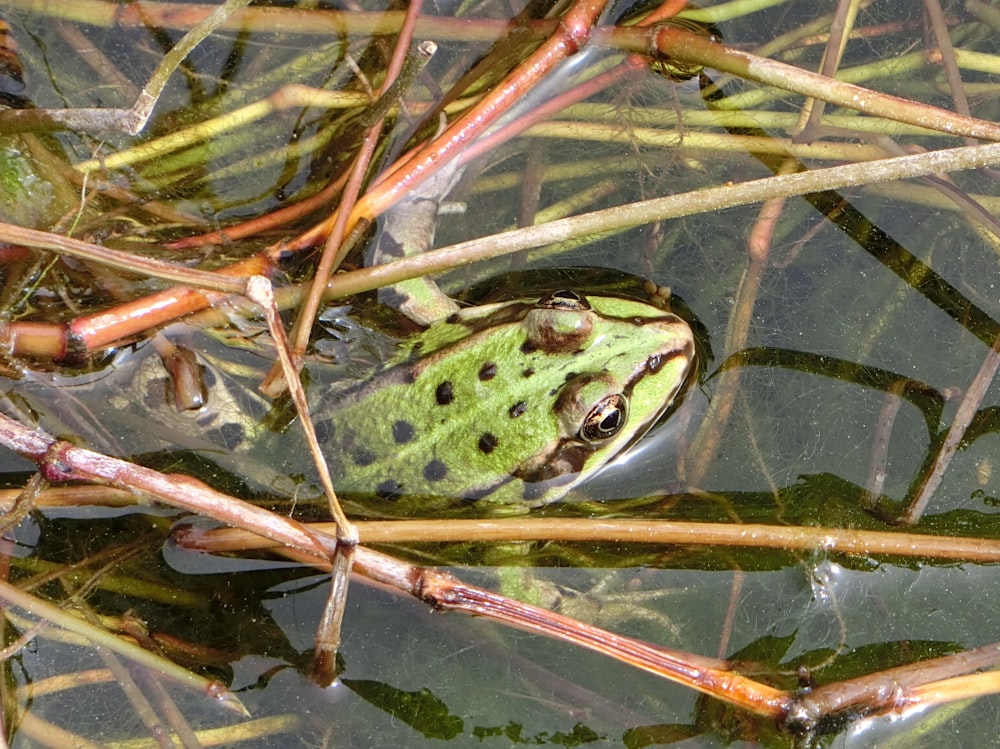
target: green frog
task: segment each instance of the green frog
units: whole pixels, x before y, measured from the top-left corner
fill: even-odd
[[[393,500],[410,495],[535,506],[558,500],[641,437],[667,409],[687,379],[695,353],[691,329],[681,318],[639,301],[605,296],[586,297],[571,290],[560,290],[538,299],[518,300],[457,311],[406,341],[396,356],[371,377],[321,401],[315,421],[325,438],[337,488]]]

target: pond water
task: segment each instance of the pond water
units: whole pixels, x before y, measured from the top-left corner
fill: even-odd
[[[456,298],[474,286],[516,297],[542,281],[572,288],[615,281],[579,272],[592,267],[644,278],[671,289],[674,307],[697,330],[700,369],[679,410],[621,462],[534,516],[551,522],[600,516],[892,531],[918,488],[1000,330],[996,172],[983,170],[820,193],[784,202],[768,229],[758,204],[669,218],[451,270],[439,282]],[[170,697],[194,729],[219,729],[215,742],[235,746],[682,746],[999,746],[1000,701],[994,695],[926,710],[837,722],[804,739],[760,718],[599,655],[479,618],[434,612],[427,605],[357,578],[344,617],[341,679],[323,690],[308,679],[315,630],[328,592],[328,577],[264,554],[247,562],[196,556],[169,545],[173,513],[140,507],[109,511],[62,509],[34,513],[10,532],[8,578],[60,602],[82,587],[90,616],[113,617],[112,628],[140,623],[157,649],[232,688],[251,714],[244,738],[222,732],[240,721],[203,697],[167,682]],[[304,200],[345,168],[369,122],[358,104],[278,108],[253,121],[225,115],[265,99],[288,81],[358,94],[356,69],[377,76],[386,55],[360,8],[315,2],[315,12],[286,3],[214,32],[173,76],[146,132],[137,138],[69,132],[3,135],[15,178],[0,207],[5,221],[82,236],[102,244],[218,266],[310,227],[327,209],[253,239],[171,252],[163,245]],[[399,545],[385,550],[421,564],[439,565],[472,584],[523,596],[608,630],[699,655],[734,659],[741,673],[787,690],[828,683],[1000,641],[1000,602],[993,564],[910,556],[701,544],[696,534],[687,543],[489,543]],[[447,194],[416,193],[442,203],[433,244],[447,246],[530,223],[548,207],[575,200],[554,217],[766,177],[778,171],[893,156],[900,149],[956,148],[960,139],[826,105],[824,127],[798,143],[791,139],[803,97],[714,71],[679,82],[639,66],[600,91],[463,165]],[[29,76],[25,95],[37,108],[129,106],[132,94],[119,77],[139,85],[188,26],[185,3],[147,4],[144,22],[129,21],[134,5],[79,3],[77,13],[11,0],[4,10]],[[5,724],[11,747],[43,746],[52,724],[104,746],[154,746],[133,695],[147,692],[162,714],[168,704],[133,666],[137,688],[123,689],[120,676],[91,684],[81,675],[112,667],[90,646],[56,634],[53,626],[4,662]],[[947,109],[954,109],[920,3],[874,2],[859,15],[839,68],[851,82]],[[969,431],[914,528],[920,534],[996,538],[999,388],[991,384],[973,413]],[[495,3],[425,6],[428,19],[468,17],[468,25],[426,23],[417,36],[436,40],[441,50],[403,97],[410,113],[393,117],[374,157],[380,172],[416,137],[428,138],[436,127],[416,119],[487,52],[502,30]],[[788,1],[751,11],[743,3],[705,4],[724,43],[811,70],[820,67],[828,26],[813,3]],[[245,494],[279,511],[322,516],[311,478],[272,495],[205,448],[152,434],[113,432],[114,451]],[[119,288],[73,261],[50,267],[8,263],[2,299],[7,319],[64,319],[111,303]],[[997,122],[997,32],[987,8],[971,3],[944,9],[972,116]],[[504,122],[518,122],[595,73],[613,69],[624,53],[594,44],[558,67],[510,110]],[[98,194],[80,210],[77,184],[55,178],[41,153],[75,165],[124,152],[135,159],[89,176],[131,191],[136,204]],[[112,396],[97,389],[58,435],[94,442],[116,418],[100,406]],[[10,403],[45,419],[47,404],[66,396],[9,379]],[[534,46],[526,32],[476,70],[476,77],[502,76]],[[377,360],[386,342],[378,335],[350,349],[327,337],[323,352]],[[178,147],[166,137],[215,117],[225,126]],[[8,646],[34,621],[19,611],[4,631]],[[386,506],[357,499],[347,507],[357,515],[387,515]],[[365,299],[355,302],[367,326],[387,319]],[[607,24],[632,15],[622,4],[604,12]],[[116,365],[127,367],[141,355],[121,346]],[[291,481],[310,469],[304,459],[282,474]],[[285,267],[292,281],[307,273],[297,259]],[[98,52],[106,58],[97,71],[81,62]],[[289,433],[287,450],[298,456],[303,442]],[[80,681],[60,688],[53,677],[69,674]],[[128,149],[151,143],[155,159]],[[138,402],[132,420],[148,421]],[[715,81],[724,98],[705,93]]]

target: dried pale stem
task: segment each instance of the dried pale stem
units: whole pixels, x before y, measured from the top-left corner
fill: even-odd
[[[355,523],[362,544],[440,543],[466,541],[485,543],[530,541],[631,543],[698,545],[743,548],[762,548],[855,555],[862,557],[880,556],[990,563],[1000,562],[1000,541],[994,539],[955,537],[888,531],[873,531],[828,527],[701,523],[658,520],[560,518],[556,524],[550,519],[529,517],[488,520],[461,520],[360,521]],[[206,530],[188,529],[183,536],[184,545],[209,553],[243,552],[276,547],[253,533],[233,528]],[[332,524],[317,523],[306,526],[320,533],[331,533],[336,530]]]
[[[339,275],[330,285],[328,298],[338,298],[378,288],[429,273],[438,273],[460,265],[572,239],[576,237],[619,230],[676,217],[711,212],[770,199],[836,190],[852,186],[893,181],[943,172],[973,169],[1000,164],[1000,143],[948,149],[857,164],[850,164],[710,188],[638,202],[465,242],[385,264]]]
[[[666,59],[701,65],[784,90],[815,98],[870,115],[929,128],[954,135],[1000,141],[1000,125],[984,120],[973,118],[910,100],[885,94],[753,55],[713,41],[670,25],[657,29],[646,29],[617,27],[609,30],[595,29],[593,42],[661,56]]]
[[[316,270],[313,282],[299,312],[292,334],[295,356],[299,359],[306,349],[316,316],[323,299],[323,293],[328,280],[343,257],[343,241],[346,234],[348,217],[356,204],[384,125],[384,113],[374,119],[355,158],[338,207],[335,213],[335,220]],[[379,95],[379,101],[400,95],[426,65],[436,51],[436,44],[422,44],[415,55],[409,55],[412,33],[423,6],[422,0],[413,0],[408,6],[406,19],[402,28]],[[406,75],[400,77],[407,59],[411,60]],[[401,85],[393,89],[398,77]],[[268,389],[273,393],[274,387]]]
[[[435,543],[469,541],[485,543],[523,541],[651,543],[689,545],[703,542],[710,545],[797,550],[812,552],[842,553],[862,556],[894,556],[985,563],[1000,563],[1000,541],[986,538],[941,536],[890,531],[871,531],[829,527],[694,523],[657,520],[585,519],[561,518],[557,525],[548,519],[527,517],[492,520],[439,520],[363,521],[353,523],[363,544]],[[105,506],[127,506],[137,504],[134,493],[105,486],[48,487],[36,499],[37,507],[63,507],[90,504]],[[227,527],[196,534],[203,551],[221,553],[273,548],[274,544],[251,532]],[[0,491],[0,509],[9,508],[21,490]],[[335,525],[320,523],[308,526],[321,534],[336,535]],[[179,591],[166,586],[157,600],[175,600]],[[193,599],[187,605],[198,605]]]
[[[330,685],[335,677],[336,654],[341,640],[341,625],[346,604],[354,548],[358,542],[357,530],[345,514],[336,495],[328,465],[321,449],[309,411],[308,401],[293,360],[291,348],[280,319],[269,280],[261,276],[253,276],[247,282],[246,295],[263,309],[288,389],[300,418],[301,423],[335,522],[337,546],[333,557],[331,590],[316,635],[316,648],[313,665],[313,675],[322,686]]]
[[[331,685],[338,675],[336,656],[341,644],[341,634],[350,582],[350,578],[357,552],[356,545],[338,544],[337,551],[330,564],[331,586],[323,612],[318,623],[314,641],[315,647],[310,672],[311,676],[317,684],[323,687]],[[351,530],[357,531],[352,524]]]
[[[145,126],[160,95],[174,71],[193,49],[221,25],[236,11],[248,5],[251,0],[226,0],[211,11],[207,16],[179,40],[162,58],[123,123],[125,132],[131,135],[137,135]]]
[[[241,293],[246,281],[212,272],[201,271],[178,264],[161,261],[107,248],[77,239],[0,222],[0,241],[54,252],[58,254],[96,263],[130,273],[139,273],[175,283],[194,286],[224,293]]]
[[[286,743],[280,740],[272,742],[266,742],[267,737],[293,733],[301,728],[303,721],[303,717],[296,714],[281,714],[258,719],[245,721],[234,725],[210,729],[204,729],[196,732],[198,739],[206,746],[238,746],[240,742],[255,742],[269,743],[273,746],[280,746]]]
[[[961,401],[955,414],[953,421],[935,458],[925,475],[921,477],[908,508],[900,520],[908,525],[914,525],[919,521],[931,498],[943,479],[944,475],[960,445],[966,430],[994,379],[1000,363],[1000,334],[992,347],[987,353],[980,368]]]
[[[35,597],[4,581],[0,581],[0,600],[7,606],[15,606],[49,623],[84,637],[95,645],[127,658],[170,679],[213,698],[222,706],[237,713],[249,715],[241,701],[220,683],[206,679],[176,665],[166,659],[154,654],[39,598]]]
[[[285,372],[291,397],[298,413],[323,487],[328,496],[330,509],[337,527],[338,542],[348,545],[356,545],[357,535],[337,499],[329,469],[321,449],[310,414],[307,396],[296,372],[290,346],[278,313],[270,281],[263,276],[253,276],[246,282],[246,296],[263,310],[271,335],[274,340],[279,362]]]

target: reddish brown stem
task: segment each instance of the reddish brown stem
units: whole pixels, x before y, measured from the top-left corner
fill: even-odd
[[[789,693],[760,683],[730,671],[724,662],[662,647],[620,635],[484,590],[462,584],[447,573],[434,569],[424,568],[410,591],[413,595],[442,609],[463,611],[474,615],[494,618],[516,627],[555,638],[611,657],[640,669],[687,686],[776,721],[782,721],[795,702]],[[371,575],[375,574],[359,554],[356,565]]]
[[[985,646],[964,652],[918,662],[855,678],[818,687],[798,699],[795,708],[789,713],[789,721],[797,726],[812,730],[819,722],[839,716],[857,717],[918,706],[921,698],[912,696],[910,692],[924,686],[958,675],[996,667],[1000,658],[1000,650],[995,642]]]
[[[310,214],[331,203],[343,187],[347,177],[345,173],[325,186],[322,190],[309,197],[292,204],[227,228],[203,234],[183,238],[166,244],[166,249],[181,250],[200,247],[213,244],[225,245],[247,237],[259,235],[287,225]]]
[[[80,481],[104,483],[164,501],[171,505],[231,525],[249,528],[281,544],[291,546],[323,560],[331,557],[337,545],[332,537],[312,532],[300,523],[213,490],[197,480],[181,475],[168,475],[59,441],[42,431],[30,429],[9,417],[0,413],[0,443],[37,464],[44,478],[51,482]]]
[[[142,333],[173,321],[187,314],[205,309],[225,298],[225,294],[203,291],[188,287],[173,287],[94,314],[81,317],[68,324],[51,324],[32,322],[17,322],[0,324],[0,346],[15,354],[50,358],[58,361],[77,362],[111,345],[132,341]],[[255,275],[271,275],[273,267],[265,255],[257,255],[221,269],[218,273],[240,278]]]
[[[645,68],[645,62],[637,56],[630,56],[624,63],[594,77],[566,92],[553,97],[508,125],[478,140],[463,151],[457,160],[460,165],[469,163],[496,149],[501,145],[511,140],[537,123],[543,122],[564,109],[616,84],[620,83],[639,68]]]
[[[440,168],[451,161],[492,123],[528,92],[560,62],[578,51],[589,40],[591,29],[605,4],[600,0],[577,0],[561,21],[556,33],[515,69],[501,84],[491,91],[473,108],[449,126],[440,136],[429,143],[407,162],[398,165],[394,171],[360,201],[353,212],[349,226],[354,226],[361,219],[371,219],[379,215],[418,187]]]
[[[597,652],[694,689],[780,723],[798,725],[810,731],[831,715],[875,712],[920,704],[920,686],[996,664],[998,651],[995,645],[948,657],[922,662],[824,687],[799,697],[733,672],[725,661],[665,648],[623,636],[463,583],[442,570],[417,567],[363,547],[356,547],[355,570],[377,582],[394,587],[440,608],[485,616]],[[78,448],[0,415],[0,443],[37,463],[43,477],[50,481],[82,480],[108,483],[229,524],[238,525],[285,545],[289,555],[321,568],[329,566],[337,545],[332,538],[289,519],[219,493],[188,477],[167,475]]]
[[[299,360],[304,353],[329,278],[342,258],[341,246],[347,231],[347,219],[357,201],[383,128],[385,116],[378,118],[370,127],[356,155],[345,186],[330,235],[321,255],[312,284],[299,312],[291,336],[294,356]],[[411,0],[391,59],[379,95],[384,96],[400,74],[410,50],[413,32],[422,8],[422,0]],[[277,377],[281,372],[274,366],[268,376],[268,382]],[[272,395],[277,387],[265,384]]]

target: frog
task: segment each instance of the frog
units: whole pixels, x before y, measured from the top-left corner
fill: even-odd
[[[403,340],[394,354],[367,377],[351,383],[313,389],[313,417],[339,493],[374,497],[389,504],[408,499],[410,505],[438,507],[453,501],[530,508],[555,502],[629,448],[658,421],[690,378],[695,357],[694,335],[687,321],[654,305],[625,297],[586,294],[570,289],[560,289],[544,295],[459,309]]]
[[[534,507],[557,501],[637,441],[667,410],[689,378],[694,360],[694,339],[690,326],[677,315],[640,301],[610,296],[587,296],[571,289],[560,289],[538,298],[516,300],[458,310],[406,340],[396,355],[369,378],[344,388],[318,407],[316,421],[333,462],[335,485],[353,493],[360,491],[390,502],[409,496]]]

